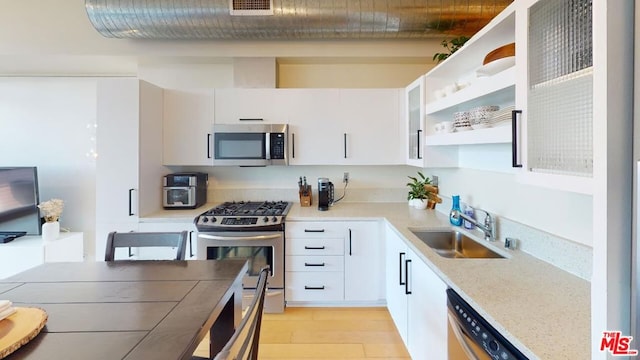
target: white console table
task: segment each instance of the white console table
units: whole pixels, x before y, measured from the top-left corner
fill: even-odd
[[[2,279],[47,262],[83,262],[83,233],[77,232],[61,232],[58,239],[51,241],[43,241],[41,236],[26,236],[20,237],[8,243],[0,244],[0,279]]]

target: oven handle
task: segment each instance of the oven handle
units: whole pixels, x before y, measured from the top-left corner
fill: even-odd
[[[205,234],[200,233],[197,237],[214,240],[231,241],[236,241],[240,240],[251,241],[264,240],[281,238],[282,234],[278,233],[278,234],[265,235],[247,236],[224,236]]]
[[[448,311],[448,320],[456,339],[462,347],[463,350],[469,359],[474,360],[479,360],[479,357],[477,355],[469,345],[466,336],[462,331],[460,326],[457,322],[452,314]]]

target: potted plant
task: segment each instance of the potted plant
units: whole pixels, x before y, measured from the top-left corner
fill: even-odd
[[[444,60],[461,48],[466,42],[469,38],[465,36],[459,36],[461,37],[454,38],[448,41],[444,39],[440,44],[449,52],[442,53],[438,53],[434,54],[433,58],[434,62],[436,59],[438,63]]]
[[[411,181],[407,183],[409,190],[407,198],[409,205],[421,209],[426,209],[429,193],[426,189],[424,185],[432,184],[430,178],[426,177],[420,172],[418,172],[418,177],[408,176]]]

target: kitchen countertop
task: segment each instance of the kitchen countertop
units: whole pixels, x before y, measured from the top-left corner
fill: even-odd
[[[295,202],[287,216],[287,221],[340,220],[386,220],[418,255],[446,284],[457,292],[491,324],[530,359],[591,359],[590,283],[580,278],[520,251],[505,250],[500,242],[484,244],[509,257],[504,259],[449,259],[440,256],[416,237],[408,228],[433,229],[451,229],[447,216],[437,211],[413,209],[405,203],[338,203],[326,211],[318,211],[316,207],[302,207]],[[164,210],[140,219],[146,222],[166,222],[192,219],[215,204],[208,204],[194,210]],[[471,234],[482,237],[479,231]]]

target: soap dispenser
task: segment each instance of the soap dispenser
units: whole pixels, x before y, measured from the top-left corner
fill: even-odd
[[[463,213],[469,217],[475,219],[475,213],[473,208],[467,204],[463,204]],[[475,225],[469,221],[467,220],[463,220],[464,228],[469,229],[474,229]]]
[[[460,215],[461,211],[460,206],[460,199],[459,195],[455,195],[451,197],[453,202],[452,207],[452,208],[449,215],[450,223],[455,226],[461,226],[463,222],[463,218]]]

